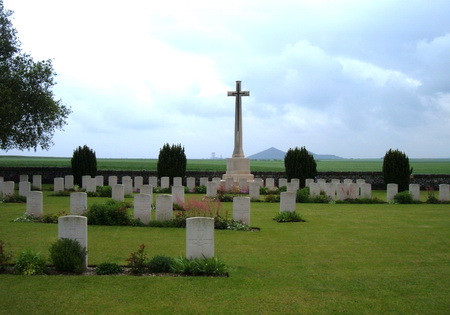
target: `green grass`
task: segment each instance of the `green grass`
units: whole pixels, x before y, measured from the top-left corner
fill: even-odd
[[[343,160],[321,160],[317,161],[317,168],[319,172],[327,172],[331,171],[338,172],[378,172],[382,170],[383,159],[345,159]],[[0,156],[0,167],[70,167],[70,158],[32,157]],[[141,170],[156,171],[157,167],[157,159],[102,159],[98,158],[98,170]],[[450,174],[450,159],[410,159],[410,163],[414,170],[413,174]],[[188,159],[187,164],[187,170],[192,171],[226,171],[226,160],[192,159]],[[251,161],[251,172],[264,171],[285,172],[284,161],[280,160],[276,161],[256,161]]]
[[[285,313],[320,314],[340,313],[351,314],[447,314],[450,307],[450,222],[448,205],[364,205],[298,204],[297,211],[307,223],[276,223],[272,219],[279,210],[279,204],[252,203],[251,225],[262,228],[260,232],[215,231],[216,255],[230,267],[230,278],[107,276],[26,276],[0,275],[0,314],[66,314],[98,314],[172,313],[193,314],[205,313],[216,314],[281,314]],[[144,242],[148,256],[163,255],[174,257],[185,254],[185,230],[138,227],[122,227],[88,226],[89,263],[115,262],[120,264]],[[0,204],[0,239],[6,242],[6,249],[16,254],[29,247],[48,256],[48,247],[57,239],[57,226],[49,224],[23,223],[9,222],[25,212],[25,204]],[[50,213],[69,209],[69,197],[49,197],[50,192],[45,192],[44,211]],[[102,198],[89,198],[89,204],[106,200]],[[232,203],[224,203],[224,208],[231,213]]]

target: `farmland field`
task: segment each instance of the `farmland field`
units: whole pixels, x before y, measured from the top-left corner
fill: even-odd
[[[318,171],[323,172],[333,171],[338,172],[378,172],[382,170],[383,159],[345,159],[341,160],[321,160],[317,161]],[[0,156],[0,167],[70,167],[70,158],[41,157]],[[157,166],[157,159],[110,159],[98,158],[98,170],[142,170],[155,171]],[[450,159],[410,159],[410,164],[413,168],[413,174],[450,174]],[[226,171],[226,160],[196,159],[188,159],[187,164],[187,170],[192,171]],[[280,160],[265,161],[263,160],[251,160],[251,171],[265,171],[284,172],[284,161]]]

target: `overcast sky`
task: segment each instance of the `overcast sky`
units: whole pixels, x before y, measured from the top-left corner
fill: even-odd
[[[50,0],[4,0],[5,7],[14,11],[13,22],[25,52],[30,53],[35,60],[52,59],[57,75],[54,93],[73,110],[64,129],[55,134],[53,147],[48,151],[0,151],[0,154],[14,154],[48,156],[71,156],[76,147],[86,144],[101,158],[157,158],[160,148],[166,143],[183,145],[188,158],[210,158],[213,151],[219,157],[231,157],[234,144],[234,98],[227,96],[227,91],[234,91],[236,80],[242,80],[242,89],[250,91],[250,97],[243,97],[243,146],[246,157],[273,146],[286,152],[289,148],[305,146],[314,153],[356,158],[380,158],[391,148],[403,151],[411,158],[450,158],[450,1],[446,0],[308,0],[147,1],[84,0],[72,1]]]

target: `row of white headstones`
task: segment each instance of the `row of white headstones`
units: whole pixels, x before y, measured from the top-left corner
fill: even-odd
[[[209,258],[214,257],[215,253],[214,230],[214,218],[204,217],[194,217],[186,219],[186,257],[190,259],[195,258]],[[58,219],[58,239],[66,238],[78,241],[82,247],[88,250],[88,237],[87,220],[86,216],[72,215],[63,216]],[[86,268],[88,265],[88,255],[87,253],[84,264]]]

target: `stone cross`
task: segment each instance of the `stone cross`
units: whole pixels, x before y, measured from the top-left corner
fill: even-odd
[[[242,115],[241,96],[248,96],[250,95],[249,91],[241,91],[241,81],[236,81],[236,91],[229,91],[227,96],[233,96],[236,98],[235,105],[235,140],[234,149],[232,157],[245,157],[243,152],[242,143]]]

